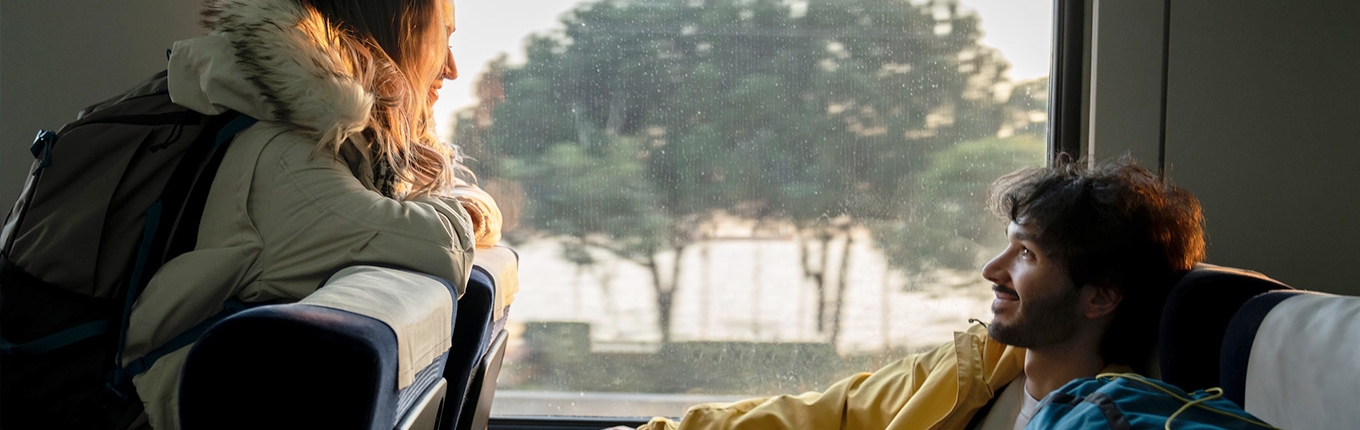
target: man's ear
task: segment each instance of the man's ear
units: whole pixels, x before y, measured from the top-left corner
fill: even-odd
[[[1083,315],[1089,319],[1099,319],[1113,314],[1123,299],[1123,295],[1122,290],[1110,286],[1094,285],[1086,285],[1086,294],[1083,294],[1082,311]]]

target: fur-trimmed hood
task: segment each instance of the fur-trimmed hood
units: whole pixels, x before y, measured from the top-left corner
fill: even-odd
[[[210,35],[176,42],[172,49],[168,66],[169,88],[173,102],[204,113],[215,114],[231,109],[264,120],[292,123],[304,134],[321,142],[335,142],[346,139],[363,130],[370,118],[376,96],[365,90],[365,73],[355,60],[352,39],[336,36],[344,33],[329,30],[318,14],[309,13],[294,0],[206,0],[202,23],[210,30]]]

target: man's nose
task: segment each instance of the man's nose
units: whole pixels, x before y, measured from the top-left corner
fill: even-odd
[[[1004,251],[995,257],[983,266],[982,271],[983,278],[995,284],[1003,284],[1005,280],[1005,273],[1002,269],[1002,261],[1006,255]]]

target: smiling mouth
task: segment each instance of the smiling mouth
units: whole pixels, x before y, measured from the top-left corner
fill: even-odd
[[[1004,300],[1018,300],[1018,294],[1015,290],[998,285],[994,285],[992,288],[995,294],[997,299]]]

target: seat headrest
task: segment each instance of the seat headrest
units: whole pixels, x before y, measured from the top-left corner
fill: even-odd
[[[495,293],[492,308],[492,320],[497,321],[501,320],[507,307],[512,304],[519,290],[518,269],[518,254],[508,247],[498,246],[489,248],[478,248],[475,253],[474,260],[474,272],[480,270],[489,279],[485,279],[494,287]]]
[[[1159,327],[1158,360],[1162,379],[1187,391],[1193,391],[1218,386],[1219,352],[1228,323],[1241,305],[1254,296],[1271,290],[1292,289],[1287,285],[1256,272],[1207,264],[1199,264],[1179,280],[1168,295]]]
[[[1249,300],[1231,321],[1223,345],[1221,378],[1226,397],[1236,402],[1253,415],[1282,428],[1316,429],[1353,428],[1360,422],[1360,409],[1354,406],[1360,395],[1360,298],[1302,291],[1267,293]]]
[[[427,275],[403,270],[373,266],[352,266],[339,271],[323,284],[321,288],[297,303],[348,311],[376,319],[390,326],[396,334],[398,343],[398,388],[405,388],[415,381],[416,374],[440,358],[451,346],[452,327],[456,310],[456,291],[449,282]]]

